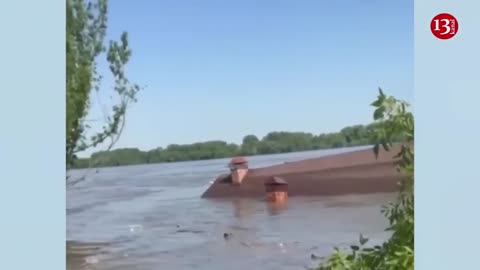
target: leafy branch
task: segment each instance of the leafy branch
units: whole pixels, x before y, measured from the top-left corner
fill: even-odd
[[[376,100],[371,104],[375,109],[373,116],[378,125],[373,134],[373,140],[378,142],[373,148],[374,155],[378,157],[380,148],[390,152],[393,145],[392,137],[401,136],[407,140],[401,144],[399,153],[394,157],[400,159],[398,167],[402,174],[401,189],[396,201],[388,204],[382,208],[382,212],[388,220],[390,225],[386,230],[392,232],[391,238],[381,245],[372,248],[365,245],[369,240],[360,235],[360,245],[351,246],[349,250],[342,250],[335,248],[334,253],[316,269],[321,270],[413,270],[414,264],[414,194],[413,190],[414,182],[414,118],[412,113],[408,111],[408,103],[386,95],[379,88],[379,94]]]
[[[136,95],[140,89],[138,85],[130,82],[127,77],[125,68],[130,59],[132,52],[129,46],[127,32],[122,33],[119,41],[110,41],[107,47],[104,43],[106,34],[108,4],[107,0],[86,1],[82,0],[66,0],[67,25],[66,30],[66,83],[67,87],[66,96],[67,113],[66,126],[66,154],[67,168],[72,166],[76,158],[76,154],[110,140],[107,150],[111,149],[119,139],[125,126],[127,108],[132,103],[136,102]],[[114,91],[118,97],[119,102],[111,107],[111,116],[106,117],[106,121],[99,131],[88,139],[86,134],[91,128],[86,117],[90,107],[90,94],[92,90],[100,91],[102,76],[98,73],[96,60],[100,55],[105,55],[109,65],[109,69],[114,79]]]

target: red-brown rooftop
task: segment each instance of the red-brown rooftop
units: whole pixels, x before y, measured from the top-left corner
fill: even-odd
[[[377,159],[371,149],[367,149],[320,157],[267,166],[259,168],[247,169],[247,159],[240,157],[236,157],[230,161],[231,173],[218,178],[201,196],[207,198],[236,197],[261,197],[265,195],[265,191],[284,190],[288,189],[289,196],[318,196],[371,193],[378,192],[397,192],[399,187],[398,183],[401,179],[401,173],[397,171],[398,159],[396,155],[400,150],[400,146],[395,146],[389,151],[381,150]]]

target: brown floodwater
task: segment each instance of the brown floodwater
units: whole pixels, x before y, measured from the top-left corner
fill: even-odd
[[[394,194],[351,195],[335,197],[291,197],[287,205],[279,206],[268,204],[261,199],[200,199],[201,195],[215,177],[227,171],[228,159],[134,166],[76,171],[71,172],[74,177],[86,175],[86,180],[67,189],[67,269],[138,270],[168,269],[181,270],[203,269],[207,270],[266,269],[286,270],[291,269],[305,269],[318,265],[319,258],[312,259],[311,254],[321,257],[329,254],[335,246],[346,247],[357,242],[360,233],[370,238],[370,244],[378,244],[387,238],[389,234],[384,231],[387,221],[380,212],[381,206],[395,198]],[[257,167],[352,150],[338,149],[253,157],[249,158],[250,166]]]

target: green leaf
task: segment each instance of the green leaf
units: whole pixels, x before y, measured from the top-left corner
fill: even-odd
[[[376,159],[378,159],[379,151],[379,145],[377,144],[375,144],[373,148],[373,151]]]
[[[377,100],[371,103],[371,106],[378,107],[382,105],[383,101],[383,99],[379,98]]]
[[[369,239],[363,236],[363,234],[360,234],[359,239],[360,245],[363,245],[367,243]]]
[[[378,120],[383,118],[384,116],[385,111],[386,111],[385,107],[381,107],[377,108],[374,112],[374,120]]]
[[[379,94],[381,97],[385,97],[385,94],[384,94],[382,89],[381,88],[380,86],[378,89],[379,90]]]
[[[385,140],[384,142],[383,140],[382,145],[385,150],[386,151],[390,151],[390,149],[389,145]]]

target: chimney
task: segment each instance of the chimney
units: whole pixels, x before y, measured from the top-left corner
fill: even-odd
[[[248,162],[245,158],[241,157],[236,157],[231,160],[229,164],[230,170],[231,170],[232,182],[235,185],[240,185],[246,176],[248,172]]]
[[[268,178],[265,182],[266,200],[270,202],[278,203],[282,203],[286,201],[288,198],[288,183],[283,179],[279,177],[275,176]]]

